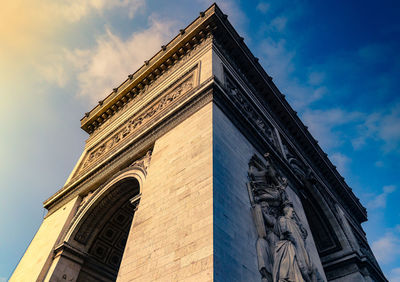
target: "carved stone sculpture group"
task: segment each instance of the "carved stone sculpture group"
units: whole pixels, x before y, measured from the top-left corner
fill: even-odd
[[[269,154],[264,154],[265,162],[255,155],[250,159],[248,173],[249,181],[247,186],[254,219],[258,235],[256,244],[259,270],[263,281],[283,282],[320,281],[318,272],[312,263],[306,245],[307,231],[302,225],[294,210],[292,202],[288,198],[286,188],[288,184],[287,179],[281,176],[281,175],[272,164]]]

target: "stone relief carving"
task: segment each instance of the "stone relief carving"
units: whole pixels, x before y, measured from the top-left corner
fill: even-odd
[[[200,39],[198,44],[191,45],[191,46],[184,55],[178,58],[178,60],[174,61],[172,65],[168,66],[165,70],[159,69],[161,73],[155,76],[154,80],[149,81],[149,84],[146,84],[142,89],[138,89],[138,92],[134,93],[131,90],[132,98],[128,102],[123,104],[120,108],[117,108],[117,111],[122,113],[139,101],[149,92],[155,88],[165,80],[159,79],[162,76],[167,76],[179,69],[185,63],[190,59],[194,57],[205,45],[211,41],[211,33],[207,33],[206,37]],[[112,116],[96,127],[94,131],[91,134],[94,136],[99,133],[103,129],[115,120],[119,115],[112,114]]]
[[[306,230],[302,225],[300,220],[294,211],[293,204],[289,201],[286,189],[288,182],[273,165],[269,154],[267,153],[264,161],[255,155],[250,159],[248,174],[249,181],[247,185],[250,200],[254,219],[258,236],[256,245],[259,271],[262,277],[262,282],[271,281],[275,282],[284,281],[323,281],[320,277],[310,258],[307,250],[305,241],[308,235]]]
[[[273,126],[264,120],[257,112],[254,108],[247,100],[244,95],[238,87],[234,85],[233,81],[227,77],[226,81],[226,85],[228,93],[235,103],[242,111],[245,116],[250,119],[251,122],[256,125],[257,128],[262,134],[272,145],[277,146],[278,142],[274,130]]]
[[[130,167],[138,167],[144,170],[145,173],[147,173],[147,169],[149,165],[151,160],[152,150],[151,148],[150,150],[148,150],[146,154],[142,157],[131,164]]]
[[[279,236],[279,241],[276,243],[275,248],[273,270],[273,281],[312,281],[313,271],[313,267],[307,250],[305,246],[305,240],[308,234],[305,228],[301,224],[293,209],[293,205],[289,202],[283,203],[283,215],[279,217],[276,226],[277,232]]]
[[[137,115],[135,115],[125,122],[121,128],[99,144],[89,151],[81,167],[79,172],[88,168],[101,157],[122,143],[135,133],[141,127],[154,116],[166,108],[177,99],[194,87],[194,75],[192,72],[188,77],[161,97],[158,101],[151,106],[145,111]]]
[[[297,176],[302,180],[306,179],[307,177],[308,170],[307,165],[302,162],[300,157],[292,150],[291,150],[289,145],[287,145],[285,141],[281,138],[283,147],[284,154],[295,175]]]

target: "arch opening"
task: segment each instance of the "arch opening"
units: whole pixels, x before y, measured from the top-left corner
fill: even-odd
[[[73,249],[78,251],[82,254],[78,273],[76,273],[77,281],[116,281],[117,276],[130,229],[135,212],[140,199],[140,182],[134,177],[128,177],[120,179],[111,185],[94,193],[91,197],[81,208],[81,215],[77,214],[77,222],[74,229],[70,235],[68,243]]]

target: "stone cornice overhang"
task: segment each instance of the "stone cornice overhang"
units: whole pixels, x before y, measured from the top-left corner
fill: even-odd
[[[91,134],[102,124],[121,109],[127,103],[138,95],[146,86],[151,84],[195,46],[213,30],[216,12],[218,8],[214,3],[189,25],[185,29],[181,29],[178,35],[165,45],[161,46],[161,50],[156,53],[153,57],[145,61],[143,65],[135,72],[129,75],[127,79],[120,85],[113,90],[106,98],[100,101],[98,105],[88,112],[85,115],[81,120],[81,128],[88,133]]]
[[[333,189],[336,193],[345,203],[349,213],[356,218],[359,223],[363,222],[367,220],[367,214],[366,210],[339,173],[335,167],[310,133],[292,108],[288,103],[283,95],[272,81],[272,79],[265,71],[259,63],[258,60],[251,52],[244,42],[244,39],[238,34],[218,7],[215,5],[215,11],[213,35],[217,43],[227,54],[232,60],[244,77],[249,83],[249,87],[254,88],[254,93],[258,94],[266,109],[270,112],[292,142],[298,146],[300,151],[305,152],[305,156],[314,170],[318,171]]]
[[[373,281],[388,281],[381,270],[379,266],[372,263],[365,255],[361,255],[357,252],[351,252],[346,254],[341,258],[337,260],[323,263],[323,266],[326,274],[331,271],[334,273],[341,269],[344,270],[352,263],[356,264],[361,269],[365,267],[368,269],[370,276],[374,277]],[[329,279],[339,279],[346,275],[346,272],[341,275],[336,276],[332,277],[326,277]]]

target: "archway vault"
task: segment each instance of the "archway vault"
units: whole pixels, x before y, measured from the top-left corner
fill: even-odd
[[[46,277],[45,281],[57,281],[63,279],[67,281],[115,281],[135,212],[139,203],[141,195],[140,191],[146,176],[146,171],[137,166],[121,171],[102,186],[84,196],[62,242],[56,247],[54,259]]]

